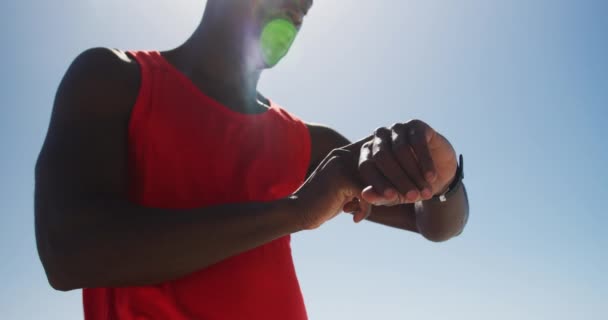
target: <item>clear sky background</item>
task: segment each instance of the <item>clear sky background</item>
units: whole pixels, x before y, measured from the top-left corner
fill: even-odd
[[[458,152],[465,155],[465,179],[471,203],[471,215],[467,229],[461,237],[442,244],[429,243],[418,235],[367,223],[355,226],[345,214],[316,231],[297,234],[293,240],[294,257],[311,319],[570,319],[608,319],[608,240],[608,169],[608,1],[598,0],[520,0],[498,1],[474,0],[377,0],[373,1],[317,0],[290,54],[278,67],[262,76],[261,91],[303,119],[330,125],[352,139],[362,138],[379,126],[415,118],[423,119],[451,140]],[[48,126],[53,97],[60,79],[73,58],[88,47],[104,46],[128,49],[170,49],[182,43],[198,23],[204,6],[204,0],[144,1],[93,0],[21,1],[0,2],[1,43],[0,106],[0,318],[4,319],[81,319],[80,292],[56,293],[48,285],[35,248],[33,221],[33,167]]]

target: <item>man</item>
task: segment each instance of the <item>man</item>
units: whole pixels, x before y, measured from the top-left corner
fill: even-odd
[[[367,220],[419,233],[431,241],[446,241],[462,232],[468,216],[468,202],[455,152],[447,140],[422,121],[416,120],[376,130],[373,135],[353,144],[330,128],[302,122],[256,91],[261,70],[274,66],[287,52],[313,2],[296,0],[208,0],[203,20],[193,35],[181,46],[169,52],[128,52],[95,48],[80,55],[69,68],[58,90],[48,133],[37,164],[35,204],[37,244],[50,284],[59,291],[83,288],[85,319],[306,319],[306,313],[291,258],[289,243],[291,233],[314,229],[343,211],[353,213],[355,222]]]

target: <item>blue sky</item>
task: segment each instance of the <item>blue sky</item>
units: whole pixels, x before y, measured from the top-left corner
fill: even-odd
[[[485,1],[481,0],[443,1],[433,0],[375,1],[317,0],[289,56],[278,67],[262,76],[261,91],[305,120],[329,124],[353,140],[363,137],[379,126],[415,118],[423,119],[451,140],[457,151],[466,157],[465,179],[471,202],[471,218],[463,236],[443,244],[430,243],[415,235],[367,223],[355,226],[347,216],[339,217],[316,231],[296,234],[293,241],[294,258],[311,319],[606,319],[608,242],[606,238],[608,187],[608,130],[606,124],[608,117],[608,2],[588,0]],[[3,72],[0,76],[0,145],[3,151],[0,160],[0,262],[0,309],[4,319],[81,319],[80,292],[58,293],[49,288],[35,250],[33,222],[33,166],[47,128],[54,93],[66,67],[81,50],[102,45],[127,49],[169,49],[181,43],[199,22],[204,0],[160,1],[77,0],[47,1],[20,0],[0,3]]]

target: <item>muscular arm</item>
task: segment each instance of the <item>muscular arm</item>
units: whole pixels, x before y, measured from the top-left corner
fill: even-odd
[[[236,204],[189,210],[177,210],[148,208],[129,202],[127,196],[127,132],[130,110],[136,99],[139,86],[139,71],[137,65],[125,55],[105,49],[93,49],[77,58],[66,74],[57,93],[48,134],[36,166],[35,207],[37,246],[51,286],[59,290],[68,290],[85,287],[128,286],[155,284],[182,276],[295,231],[300,227],[295,215],[292,201],[288,199],[267,203]]]
[[[464,186],[443,203],[432,201],[425,201],[415,204],[407,204],[389,207],[383,206],[373,206],[372,211],[367,220],[388,226],[419,233],[431,241],[445,241],[460,234],[464,228],[468,215],[468,200]],[[318,124],[308,124],[309,130],[311,135],[313,148],[311,166],[315,166],[327,153],[336,148],[343,148],[355,153],[358,157],[361,146],[372,138],[371,136],[354,143],[351,142],[333,129]]]

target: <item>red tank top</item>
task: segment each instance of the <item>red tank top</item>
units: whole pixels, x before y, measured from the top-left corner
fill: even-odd
[[[129,52],[141,66],[141,88],[129,122],[130,197],[132,201],[144,206],[162,208],[197,208],[219,204],[270,201],[291,195],[303,182],[309,165],[310,149],[310,136],[304,123],[272,102],[268,111],[261,114],[247,115],[232,111],[199,91],[189,79],[172,66],[157,52]],[[307,318],[303,300],[292,260],[289,235],[176,280],[152,286],[139,287],[83,289],[83,298],[85,320],[141,320],[145,319],[206,320],[232,319],[265,320],[302,320]]]

